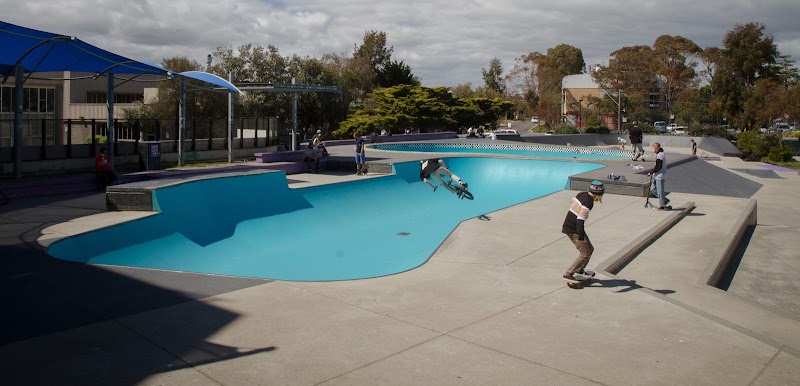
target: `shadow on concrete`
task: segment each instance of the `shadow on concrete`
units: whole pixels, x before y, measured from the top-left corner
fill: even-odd
[[[197,326],[197,318],[167,322],[178,326],[191,325],[190,333],[183,335],[184,349],[165,349],[152,343],[115,320],[126,316],[192,301],[269,282],[265,280],[192,274],[118,267],[104,267],[64,261],[48,256],[35,241],[42,229],[48,226],[104,210],[103,196],[99,194],[81,194],[66,196],[16,200],[1,209],[0,216],[0,291],[3,296],[2,328],[0,332],[0,361],[5,369],[3,379],[11,384],[99,384],[135,384],[151,375],[175,369],[273,350],[269,347],[244,350],[207,342],[208,338],[238,317],[235,313],[203,303],[193,306],[195,315],[203,319],[201,326]],[[96,357],[98,369],[81,369],[79,365],[84,359]],[[135,356],[141,352],[155,355],[128,358],[136,363],[115,360],[115,355]],[[48,338],[46,346],[36,337],[65,331],[64,337]],[[109,334],[96,333],[97,324],[112,321],[110,325],[99,329]],[[90,336],[78,328],[94,324]]]
[[[739,266],[752,238],[756,227],[755,225],[749,225],[745,231],[726,265],[722,275],[716,286],[718,288],[727,291],[729,288],[735,276]]]
[[[613,292],[618,293],[623,293],[639,289],[645,288],[664,295],[669,294],[675,293],[675,290],[663,289],[657,290],[637,284],[635,280],[611,279],[603,280],[595,279],[593,283],[599,283],[601,287],[608,288],[624,287]]]

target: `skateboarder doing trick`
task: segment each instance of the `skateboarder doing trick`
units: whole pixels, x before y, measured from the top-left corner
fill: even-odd
[[[584,270],[589,261],[594,250],[593,246],[585,232],[585,223],[588,219],[589,214],[592,209],[595,202],[602,202],[602,197],[604,193],[604,186],[602,182],[595,180],[591,184],[587,192],[578,193],[571,201],[570,207],[562,226],[562,233],[565,233],[578,250],[579,255],[563,276],[564,280],[574,283],[578,283],[591,278],[595,273]]]
[[[457,189],[453,188],[450,184],[446,183],[442,177],[442,173],[446,175],[451,179],[461,185],[465,190],[467,187],[467,183],[463,182],[460,178],[449,170],[443,160],[437,158],[421,161],[420,179],[421,179],[436,192],[438,186],[432,184],[428,179],[432,178],[438,182],[439,184],[460,197],[462,193]]]

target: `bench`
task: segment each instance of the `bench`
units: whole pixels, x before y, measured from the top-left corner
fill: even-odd
[[[274,152],[256,153],[255,152],[256,162],[267,164],[265,168],[273,170],[282,170],[289,174],[304,173],[310,171],[307,165],[304,161],[304,150],[299,150],[297,151]],[[319,169],[322,170],[326,169],[327,163],[327,157],[321,157],[319,163]],[[317,150],[317,154],[320,154],[321,150]]]

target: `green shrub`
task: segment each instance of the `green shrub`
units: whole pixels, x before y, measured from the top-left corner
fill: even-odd
[[[745,158],[751,160],[760,160],[769,154],[772,148],[780,145],[781,138],[773,134],[767,134],[761,133],[756,130],[749,130],[740,134],[736,143],[737,148],[743,153]]]
[[[588,134],[610,134],[611,132],[609,128],[607,127],[601,126],[597,126],[595,127],[588,127],[585,132]]]
[[[580,132],[576,127],[566,124],[560,124],[556,126],[553,129],[554,134],[580,134]]]
[[[772,162],[786,162],[791,161],[794,155],[794,151],[793,147],[786,145],[781,144],[781,145],[771,147],[767,156],[767,159]]]
[[[702,125],[700,126],[692,126],[686,131],[690,136],[701,137],[715,137],[731,139],[729,133],[723,128],[719,126],[713,125]]]
[[[106,144],[107,142],[107,137],[102,135],[95,135],[95,140],[97,144]],[[86,137],[86,141],[87,145],[92,143],[92,136],[90,135]]]

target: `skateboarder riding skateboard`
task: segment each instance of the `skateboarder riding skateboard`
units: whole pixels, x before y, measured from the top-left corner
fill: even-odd
[[[564,280],[576,284],[589,279],[594,276],[593,272],[584,270],[589,261],[594,250],[593,246],[585,232],[585,223],[588,219],[589,214],[592,209],[595,202],[602,202],[602,197],[604,193],[604,186],[602,182],[596,180],[591,183],[588,191],[579,193],[572,199],[569,210],[562,226],[562,233],[566,234],[578,250],[579,255],[563,276]]]

